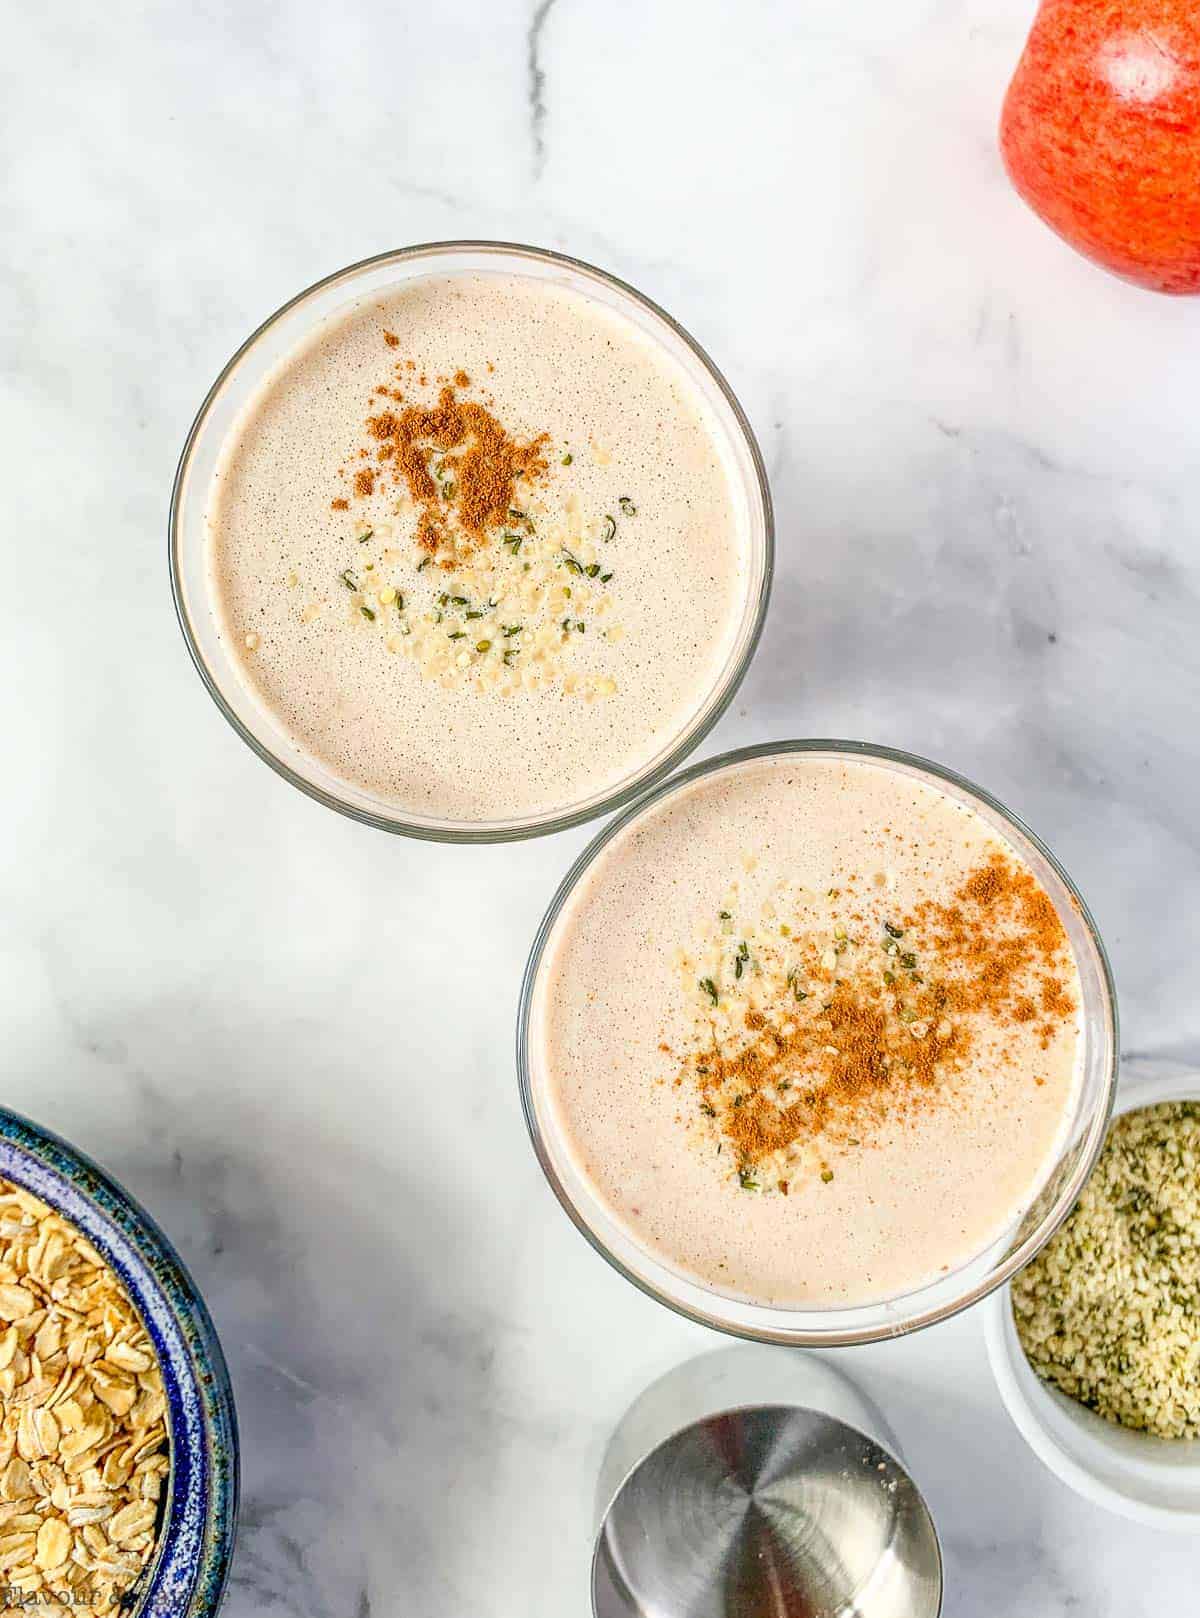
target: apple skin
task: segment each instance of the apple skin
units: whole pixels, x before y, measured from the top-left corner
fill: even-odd
[[[1031,208],[1069,244],[1100,265],[1143,287],[1175,294],[1200,293],[1200,0],[1043,0],[1006,97],[1000,124],[1000,149],[1012,183]]]

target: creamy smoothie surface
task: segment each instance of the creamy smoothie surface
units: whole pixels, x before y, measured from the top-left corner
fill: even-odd
[[[246,682],[298,752],[400,811],[470,822],[551,813],[606,791],[653,759],[702,707],[727,665],[751,588],[748,515],[719,425],[676,361],[624,317],[574,291],[506,273],[424,276],[333,315],[278,367],[236,421],[218,462],[207,512],[212,607]]]
[[[1066,1134],[1081,1063],[1080,983],[1072,951],[1052,901],[1015,850],[974,811],[929,782],[887,765],[833,754],[783,754],[730,766],[674,792],[623,831],[598,857],[554,927],[534,998],[532,1059],[548,1123],[611,1216],[642,1246],[680,1274],[725,1294],[776,1307],[850,1306],[915,1290],[976,1256],[1018,1219],[1042,1186]]]

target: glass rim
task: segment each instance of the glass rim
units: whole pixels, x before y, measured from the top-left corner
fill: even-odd
[[[312,282],[277,308],[253,330],[226,362],[207,391],[188,430],[173,479],[168,516],[168,565],[174,608],[189,656],[207,692],[231,728],[276,774],[325,807],[377,829],[422,840],[450,843],[483,844],[524,840],[568,829],[629,805],[672,773],[704,740],[731,704],[753,659],[762,634],[773,581],[775,529],[770,486],[760,446],[743,407],[720,369],[697,339],[654,300],[611,272],[568,254],[521,243],[487,239],[450,239],[414,244],[368,256]],[[759,500],[762,514],[761,573],[756,599],[746,597],[753,616],[739,656],[711,688],[703,704],[667,751],[611,790],[550,814],[477,822],[430,819],[363,808],[305,778],[258,739],[232,706],[204,655],[189,612],[182,583],[180,518],[183,492],[194,453],[213,408],[235,370],[277,323],[307,300],[371,270],[464,252],[509,256],[571,271],[615,291],[664,324],[699,364],[715,386],[748,453],[753,476],[747,486]]]
[[[1119,1070],[1119,1021],[1115,982],[1108,956],[1090,910],[1071,877],[1044,841],[998,798],[954,770],[922,756],[880,744],[836,738],[813,738],[765,742],[727,751],[695,763],[642,796],[604,826],[574,860],[556,890],[535,935],[521,983],[516,1031],[516,1064],[521,1106],[536,1158],[561,1207],[594,1250],[639,1291],[691,1321],[743,1340],[795,1347],[853,1346],[910,1334],[957,1315],[1006,1283],[1034,1257],[1067,1218],[1102,1149],[1114,1108]],[[732,1322],[699,1305],[694,1306],[634,1272],[613,1252],[576,1207],[550,1156],[534,1100],[529,1051],[529,1032],[535,985],[549,939],[566,904],[596,859],[625,828],[674,792],[720,770],[761,758],[820,752],[914,768],[975,798],[1032,845],[1063,885],[1095,951],[1103,995],[1103,1032],[1110,1044],[1104,1096],[1087,1123],[1084,1151],[1046,1217],[991,1271],[959,1295],[919,1311],[903,1321],[891,1320],[855,1328],[804,1329],[805,1316],[871,1310],[921,1294],[922,1286],[896,1299],[832,1310],[756,1307],[779,1318],[779,1326]],[[696,1280],[691,1286],[720,1300],[725,1296]],[[631,1239],[666,1274],[670,1267]]]

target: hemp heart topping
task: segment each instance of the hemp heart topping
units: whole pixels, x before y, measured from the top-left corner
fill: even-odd
[[[169,1463],[162,1380],[151,1342],[118,1277],[77,1229],[29,1193],[0,1178],[0,1584],[8,1589],[6,1613],[18,1591],[41,1612],[104,1615],[115,1611],[152,1556],[157,1539],[160,1498]]]
[[[462,397],[472,380],[463,370],[439,379],[436,401],[414,402],[408,395],[429,385],[410,361],[397,361],[391,379],[374,388],[363,430],[367,441],[340,469],[357,502],[345,533],[345,565],[327,580],[325,599],[297,602],[297,617],[305,626],[330,610],[358,635],[374,636],[391,653],[413,660],[423,677],[436,684],[514,696],[550,688],[588,703],[616,695],[619,685],[604,654],[624,637],[624,627],[612,619],[615,595],[609,588],[619,571],[623,546],[612,541],[637,533],[638,504],[629,494],[619,496],[612,511],[585,512],[575,491],[551,487],[556,468],[570,468],[575,458],[569,451],[551,455],[549,432],[518,440],[482,400]],[[247,651],[259,652],[262,637],[253,629],[242,636]],[[334,512],[351,512],[351,500],[341,496],[330,501]],[[394,333],[383,333],[389,349],[398,343]],[[593,444],[593,457],[600,464],[604,453]]]
[[[1012,1283],[1013,1313],[1019,1337],[1031,1365],[1043,1379],[1113,1423],[1168,1439],[1200,1439],[1200,1102],[1162,1103],[1122,1116],[1113,1125],[1098,1163],[1070,1217],[1046,1247]]]
[[[676,1084],[696,1097],[701,1148],[741,1190],[788,1193],[797,1175],[818,1173],[826,1185],[836,1178],[828,1153],[866,1151],[881,1128],[937,1107],[957,1105],[957,1079],[986,1041],[995,1067],[1019,1061],[1004,1050],[1004,1035],[1019,1029],[1042,1051],[1069,1032],[1077,1010],[1065,985],[1070,963],[1068,939],[1052,903],[1031,874],[997,851],[971,871],[946,901],[919,898],[901,911],[856,873],[823,894],[780,890],[758,918],[739,915],[733,897],[679,964],[695,1023],[689,1049],[673,1053],[682,1058]]]

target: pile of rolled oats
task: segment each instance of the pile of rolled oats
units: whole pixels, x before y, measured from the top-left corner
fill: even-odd
[[[150,1340],[117,1276],[79,1231],[38,1199],[0,1178],[0,1612],[23,1610],[36,1601],[38,1612],[113,1613],[152,1555],[157,1541],[159,1502],[169,1465],[162,1380]]]

